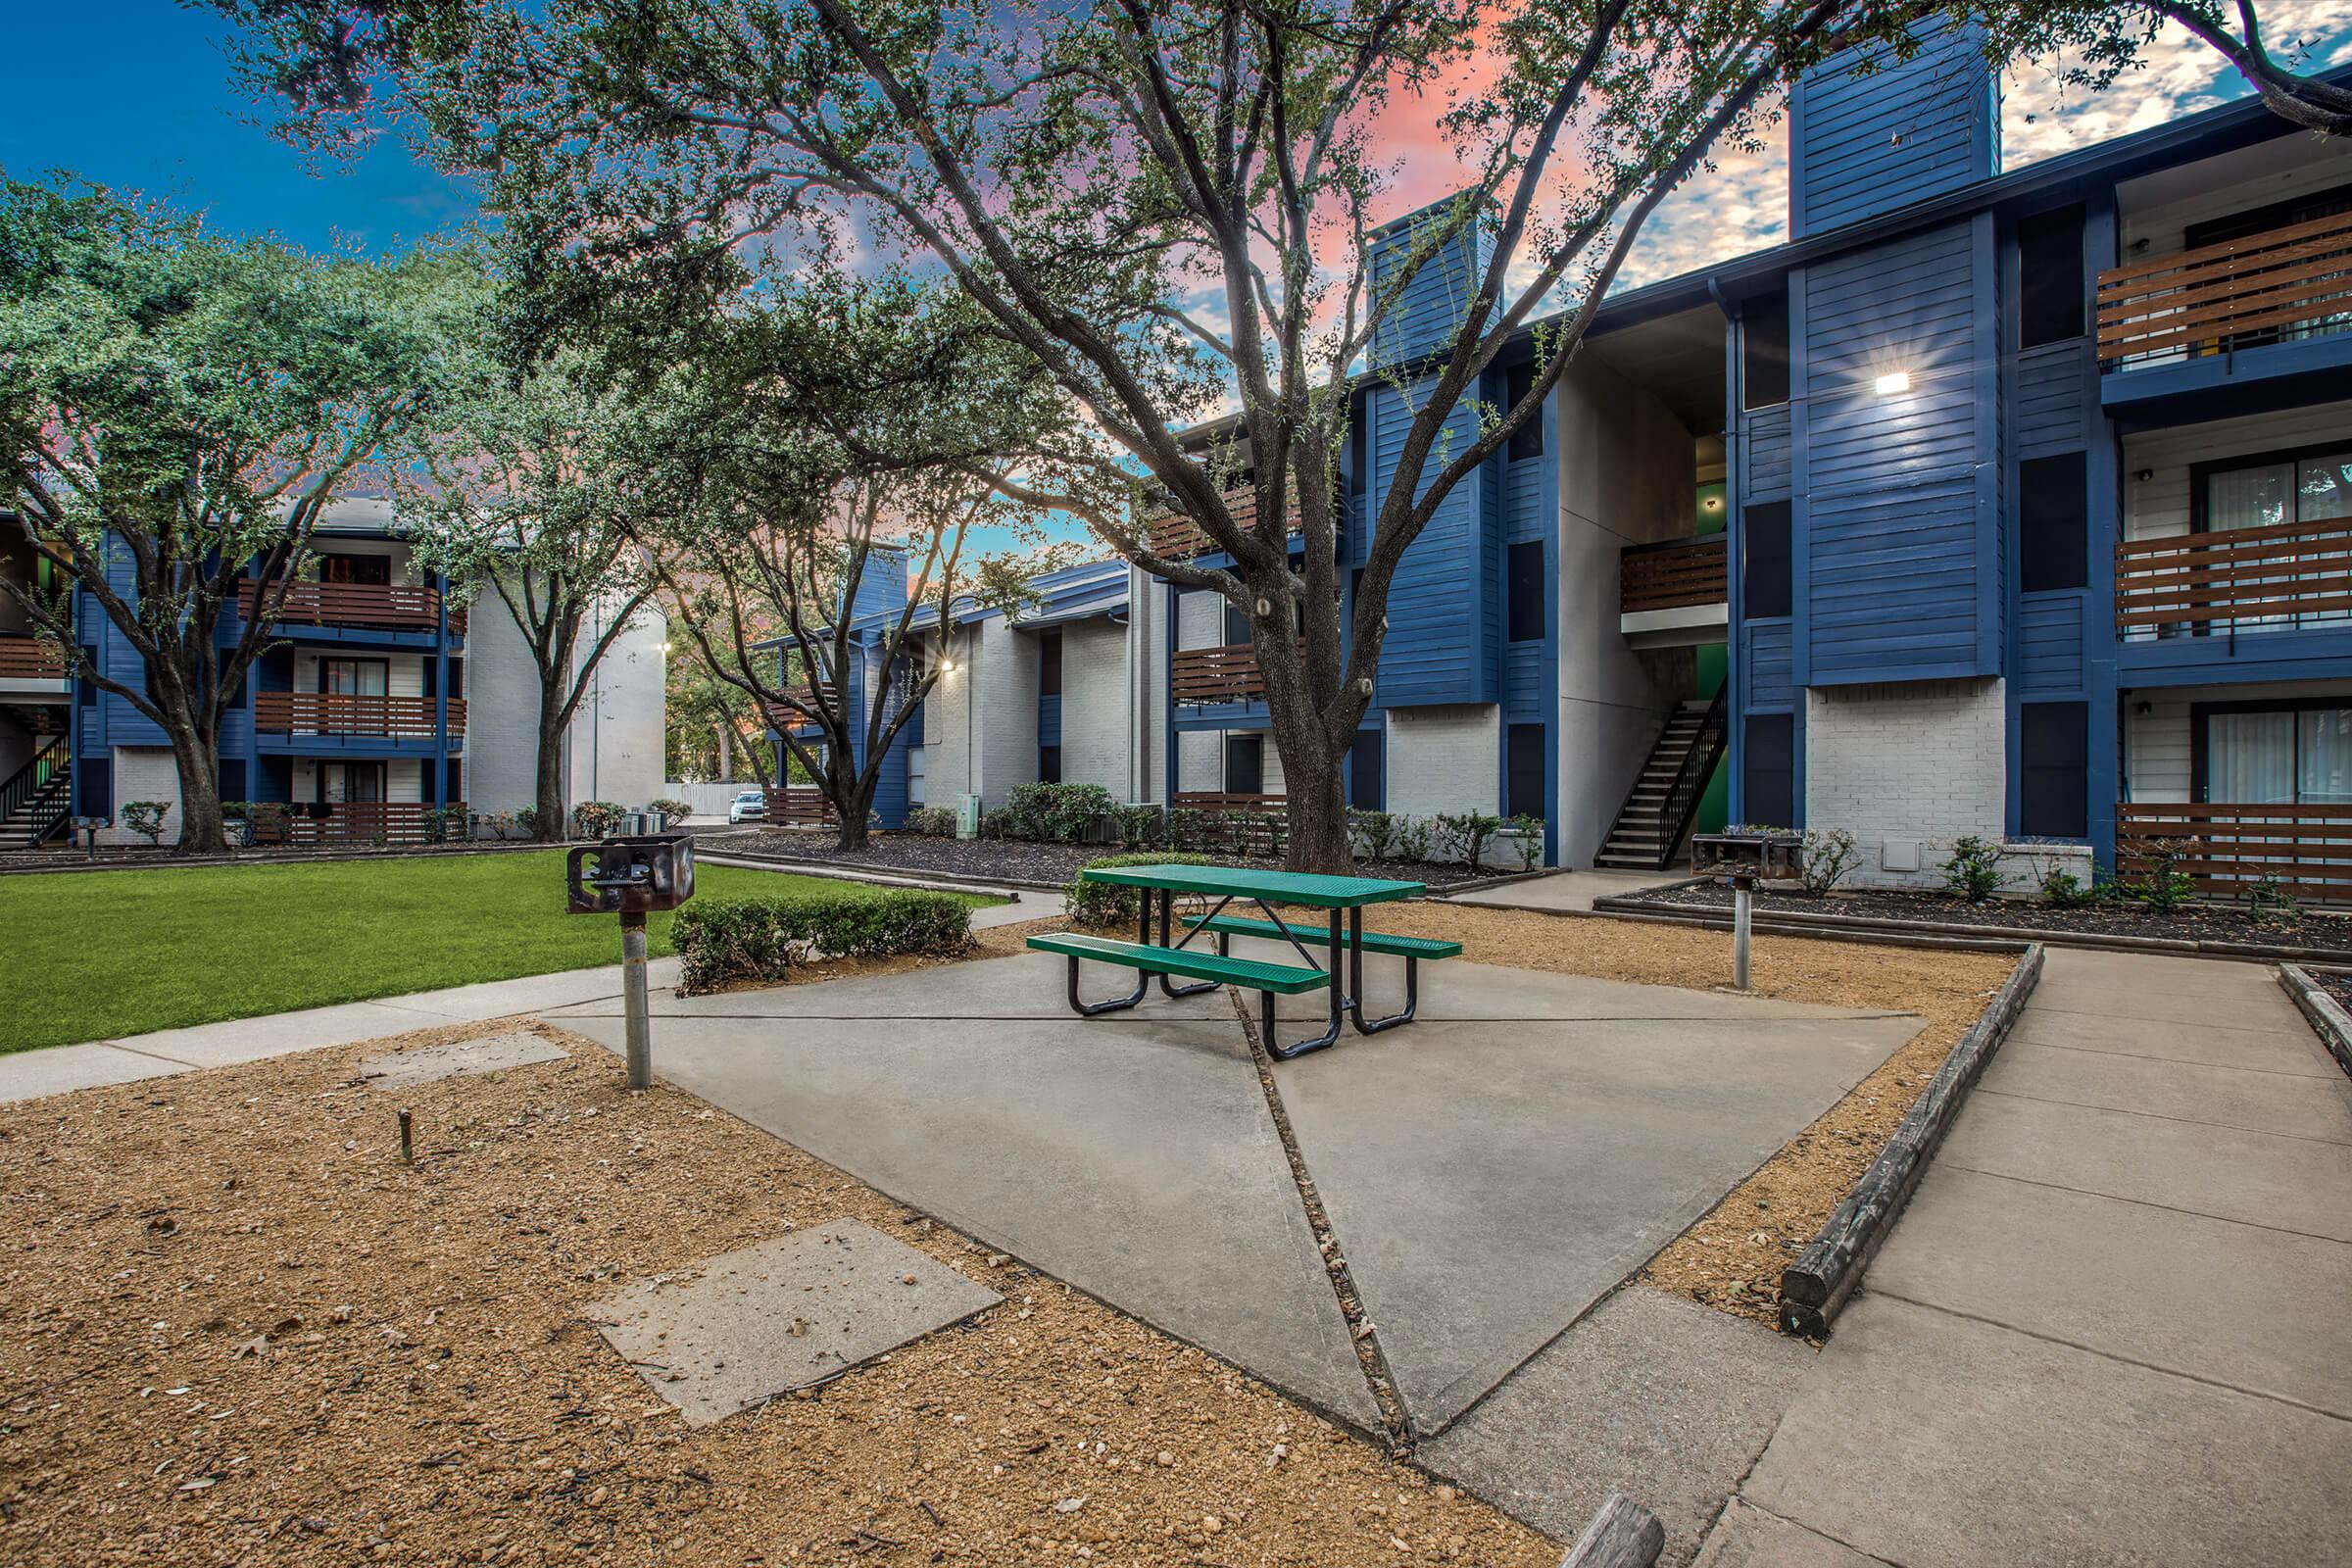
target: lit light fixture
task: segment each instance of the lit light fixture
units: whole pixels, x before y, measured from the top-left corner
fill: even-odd
[[[943,660],[938,667],[942,673],[954,673],[956,667],[953,660]]]
[[[1895,370],[1878,375],[1875,382],[1875,391],[1882,396],[1894,396],[1907,393],[1911,386],[1911,379],[1907,370]]]

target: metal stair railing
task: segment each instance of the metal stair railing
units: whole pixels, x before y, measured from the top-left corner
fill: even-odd
[[[1728,678],[1717,692],[1689,746],[1659,810],[1660,832],[1653,868],[1665,869],[1690,825],[1724,747],[1727,725]]]
[[[69,776],[69,737],[60,734],[41,747],[19,770],[0,785],[0,823],[12,821],[22,812],[28,812],[28,843],[39,844],[66,815],[69,792],[53,787]]]

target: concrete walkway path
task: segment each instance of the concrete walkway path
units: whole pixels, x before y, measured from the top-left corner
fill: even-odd
[[[622,988],[620,965],[615,964],[471,985],[162,1031],[111,1040],[0,1054],[0,1103],[375,1039],[424,1028],[593,1004],[617,1007]],[[971,922],[975,930],[1061,914],[1064,906],[1059,895],[1030,892],[1016,902],[976,908]],[[648,962],[649,983],[658,994],[677,986],[678,960],[667,956]]]
[[[1935,1162],[1700,1561],[1716,1568],[1861,1568],[1878,1561],[1926,1568],[2001,1564],[2310,1564],[2352,1560],[2352,1360],[2343,1330],[2352,1293],[2352,1087],[2265,967],[2053,949],[2041,984]]]
[[[1599,868],[1584,870],[1559,870],[1544,876],[1453,896],[1450,901],[1464,905],[1547,911],[1590,911],[1597,898],[1627,894],[1684,879],[1687,872],[1668,870],[1654,872]]]

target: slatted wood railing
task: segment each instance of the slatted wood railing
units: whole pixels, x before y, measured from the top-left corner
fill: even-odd
[[[435,590],[423,587],[299,580],[287,585],[274,623],[286,627],[312,626],[402,631],[433,630],[438,624],[442,596]],[[252,616],[265,584],[248,577],[238,583],[239,614]],[[452,631],[462,635],[466,628],[466,611],[453,607],[448,614]]]
[[[814,785],[765,789],[766,819],[769,824],[799,824],[821,825],[835,823],[839,818],[831,804]]]
[[[1218,549],[1197,522],[1179,513],[1168,511],[1148,515],[1145,520],[1146,537],[1153,553],[1169,559],[1184,560]],[[1236,525],[1246,531],[1256,526],[1256,494],[1253,486],[1244,486],[1223,492],[1224,503]],[[1295,535],[1302,530],[1302,519],[1293,491],[1288,513],[1286,534]]]
[[[1248,642],[1173,652],[1171,662],[1171,698],[1178,706],[1202,706],[1245,701],[1265,695],[1263,677],[1251,645]]]
[[[816,723],[819,698],[838,716],[842,713],[838,686],[831,684],[805,683],[781,694],[778,700],[768,705],[770,725],[777,730],[797,729]]]
[[[2352,619],[2352,517],[2120,542],[2116,549],[2116,613],[2119,633],[2128,639],[2152,637],[2164,626],[2180,626],[2202,631],[2291,627],[2313,621]]]
[[[2209,355],[2273,342],[2283,336],[2352,328],[2352,214],[2336,214],[2255,235],[2146,259],[2099,272],[2097,283],[2097,344],[2101,363],[2111,369],[2156,360]]]
[[[1728,603],[1727,550],[1724,534],[1627,547],[1621,553],[1621,614]]]
[[[270,691],[255,694],[255,724],[262,732],[372,737],[432,740],[436,731],[435,700],[431,698]],[[464,736],[466,700],[454,697],[448,701],[448,732],[453,739]]]
[[[390,845],[423,844],[433,841],[437,820],[430,803],[373,802],[347,802],[323,804],[298,803],[256,817],[255,843],[281,842],[298,845],[381,842]],[[457,833],[463,837],[465,802],[451,802],[448,809],[456,813]]]
[[[2117,870],[2126,879],[2146,874],[2152,851],[2169,842],[2182,852],[2177,867],[2193,879],[2198,893],[2216,897],[2242,897],[2269,874],[2297,899],[2333,903],[2352,902],[2352,806],[2125,803],[2117,808]]]
[[[27,635],[0,633],[0,679],[63,680],[68,672],[62,652],[53,645]]]

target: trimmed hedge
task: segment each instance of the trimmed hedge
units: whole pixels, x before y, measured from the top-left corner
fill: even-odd
[[[759,899],[723,899],[689,903],[677,914],[671,937],[682,961],[681,994],[697,994],[738,981],[783,979],[792,966],[821,957],[881,957],[912,955],[955,956],[970,947],[970,906],[956,896],[914,890],[878,893],[821,893]]]
[[[1081,874],[1074,877],[1065,892],[1069,915],[1079,925],[1104,927],[1135,922],[1139,912],[1139,894],[1135,888],[1090,881]],[[1148,852],[1102,857],[1087,862],[1087,869],[1152,864],[1213,864],[1210,856],[1171,852]]]

